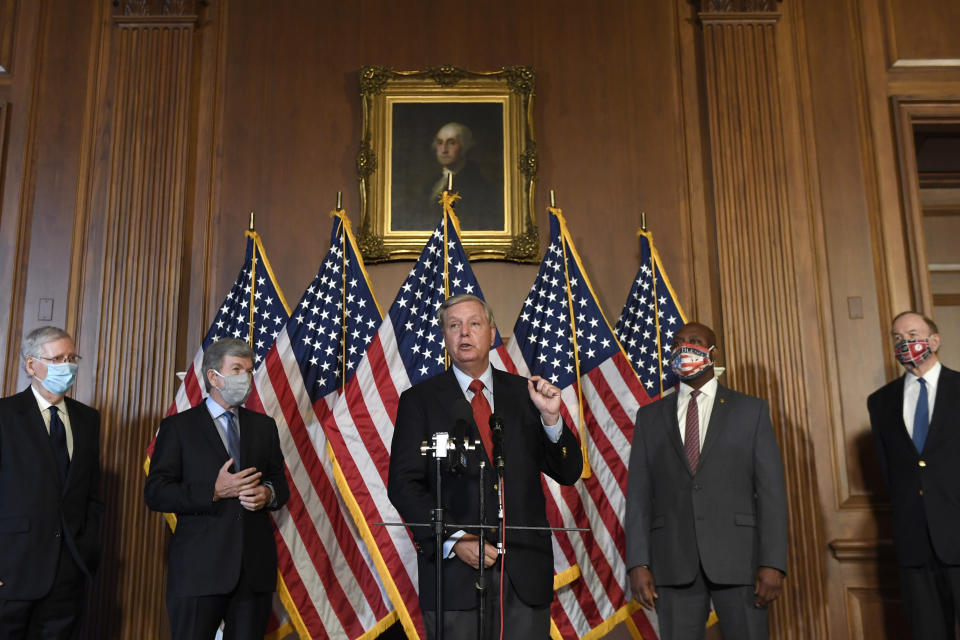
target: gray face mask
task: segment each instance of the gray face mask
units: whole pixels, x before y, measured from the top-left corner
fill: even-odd
[[[213,368],[213,372],[224,380],[225,385],[223,389],[220,389],[220,393],[224,400],[232,407],[240,406],[248,399],[251,389],[251,376],[246,372],[234,375],[225,376]]]

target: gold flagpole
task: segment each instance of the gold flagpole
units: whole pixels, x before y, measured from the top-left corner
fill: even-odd
[[[248,233],[253,241],[250,278],[250,309],[248,325],[248,336],[247,341],[249,346],[253,347],[254,331],[255,309],[254,305],[255,301],[256,275],[257,253],[257,235],[255,231],[254,220],[254,213],[251,209],[249,216],[249,228]]]
[[[563,259],[568,308],[575,365],[576,384],[578,400],[578,431],[580,439],[583,462],[583,469],[580,478],[588,478],[592,476],[592,472],[589,462],[586,445],[587,437],[583,412],[583,403],[580,364],[576,328],[574,305],[570,283],[568,264],[567,246],[568,234],[564,219],[562,215],[562,211],[554,206],[555,202],[553,191],[551,189],[551,206],[547,209],[558,218],[561,229],[561,244],[563,251]]]

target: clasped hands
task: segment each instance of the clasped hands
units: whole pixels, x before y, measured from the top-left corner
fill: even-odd
[[[219,470],[215,484],[214,500],[233,498],[239,498],[241,505],[249,511],[257,511],[268,505],[272,499],[272,493],[269,487],[261,483],[262,472],[257,471],[256,467],[250,467],[234,473],[227,471],[233,463],[233,458],[229,458]]]

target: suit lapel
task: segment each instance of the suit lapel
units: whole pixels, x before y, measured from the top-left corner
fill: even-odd
[[[59,473],[50,442],[50,438],[38,405],[32,389],[28,388],[19,395],[19,411],[21,415],[21,423],[24,427],[24,431],[27,438],[39,453],[40,459],[46,468],[46,472],[56,478],[59,484]]]
[[[453,434],[458,420],[463,420],[474,427],[475,432],[471,437],[479,438],[479,433],[476,429],[472,408],[465,398],[464,394],[457,381],[455,375],[451,369],[437,377],[436,399],[438,403],[449,416],[449,423],[441,426],[440,430]]]
[[[223,443],[218,427],[206,406],[205,402],[203,402],[191,411],[198,411],[197,420],[201,423],[199,431],[203,434],[204,440],[213,448],[221,462],[229,458],[229,453]],[[241,456],[244,456],[242,446],[243,438],[241,432]],[[238,430],[240,429],[238,417]],[[241,469],[235,469],[236,472]]]
[[[701,465],[709,453],[715,443],[721,436],[728,423],[730,391],[718,383],[716,396],[714,400],[703,446],[700,453],[699,464]]]
[[[943,367],[938,381],[936,395],[934,399],[934,408],[927,440],[925,444],[925,449],[931,441],[935,443],[948,434],[950,419],[960,413],[960,401],[958,397],[960,393],[960,377],[952,370]],[[902,414],[902,400],[901,402],[901,416]],[[902,399],[902,387],[901,394]]]
[[[887,398],[887,423],[895,436],[903,440],[905,445],[914,446],[903,417],[904,403],[904,392],[906,373],[894,381]]]
[[[77,462],[88,459],[85,453],[86,449],[90,446],[86,426],[81,415],[73,405],[71,400],[68,397],[65,402],[69,419],[73,442],[73,453],[69,467],[66,483],[68,485],[72,482],[73,478],[78,471],[74,471],[77,467]]]
[[[660,423],[667,431],[667,436],[673,447],[678,458],[690,474],[689,464],[680,434],[677,414],[678,400],[679,392],[675,392],[660,401],[661,409],[661,419]]]

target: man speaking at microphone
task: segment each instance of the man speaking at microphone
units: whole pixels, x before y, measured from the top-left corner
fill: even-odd
[[[401,394],[392,446],[388,485],[389,497],[406,522],[429,523],[435,506],[436,472],[432,456],[420,453],[421,442],[432,442],[433,433],[463,430],[470,441],[481,441],[482,445],[466,452],[464,470],[442,470],[444,520],[455,527],[447,527],[443,548],[437,551],[431,527],[411,527],[418,553],[419,598],[429,639],[436,637],[436,565],[438,554],[443,564],[443,635],[446,640],[475,640],[478,636],[476,583],[481,556],[476,527],[456,527],[476,523],[480,520],[479,464],[485,461],[485,538],[482,556],[489,595],[485,608],[485,639],[500,637],[500,604],[503,600],[503,638],[546,638],[549,633],[549,607],[553,594],[553,563],[551,538],[547,530],[514,529],[510,526],[547,527],[541,472],[568,486],[579,478],[583,463],[578,440],[562,422],[560,390],[536,375],[528,379],[491,368],[488,355],[496,335],[494,316],[486,303],[473,295],[457,295],[445,300],[437,313],[452,368],[418,384]],[[503,488],[505,533],[502,577],[496,544],[499,539],[497,478],[491,418],[502,425]]]

